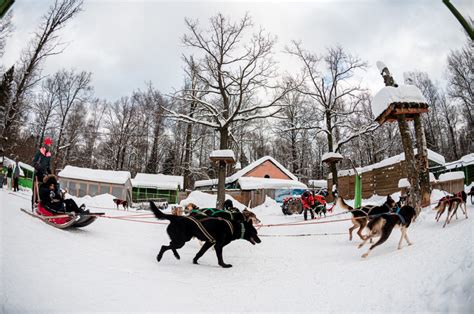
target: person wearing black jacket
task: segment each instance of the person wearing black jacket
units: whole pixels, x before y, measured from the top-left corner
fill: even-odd
[[[84,209],[84,205],[78,207],[74,200],[70,199],[64,199],[64,195],[58,188],[58,183],[56,177],[53,175],[49,175],[44,178],[43,184],[41,184],[39,191],[41,205],[47,210],[54,214],[67,212],[84,213],[88,213],[88,211]]]
[[[52,139],[48,137],[44,141],[44,145],[38,150],[34,157],[33,162],[33,166],[35,169],[35,175],[39,182],[43,182],[43,178],[47,175],[52,173],[51,170],[51,158],[52,156],[50,151],[52,143]]]
[[[35,175],[34,177],[35,181],[33,186],[32,207],[33,209],[35,205],[41,198],[39,191],[39,186],[43,182],[43,178],[47,175],[52,173],[51,170],[51,156],[50,148],[53,142],[51,138],[47,137],[44,141],[44,145],[38,150],[33,159],[32,165],[35,169]]]

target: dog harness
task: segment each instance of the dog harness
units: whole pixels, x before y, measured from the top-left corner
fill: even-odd
[[[201,222],[194,218],[189,216],[185,218],[187,218],[194,222],[197,225],[201,232],[202,232],[209,242],[213,243],[217,242],[216,241],[209,233],[202,224]]]
[[[205,214],[205,211],[210,211],[211,213],[211,214],[207,216],[213,217],[217,214],[222,212],[230,215],[230,220],[234,220],[233,213],[229,211],[225,210],[218,210],[211,208],[205,208],[204,210],[203,208],[201,212],[206,215],[208,214]],[[216,216],[215,218],[217,218]]]
[[[245,229],[245,227],[243,223],[241,223],[241,235],[240,239],[244,239]]]

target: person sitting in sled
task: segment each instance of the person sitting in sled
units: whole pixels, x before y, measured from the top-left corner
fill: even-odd
[[[64,199],[64,193],[61,191],[59,191],[59,186],[56,177],[53,175],[49,175],[45,177],[39,189],[40,204],[43,208],[50,212],[54,214],[59,214],[68,212],[81,213],[88,213],[88,210],[84,210],[84,205],[78,207],[74,200],[70,199]]]
[[[304,214],[304,220],[307,220],[307,211],[309,210],[311,215],[311,219],[314,219],[314,212],[312,206],[313,208],[314,203],[314,199],[311,192],[310,191],[306,191],[302,194],[301,198]]]

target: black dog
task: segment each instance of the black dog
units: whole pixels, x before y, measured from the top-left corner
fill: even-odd
[[[251,223],[245,222],[240,223],[219,218],[206,218],[199,220],[192,217],[169,215],[162,213],[153,202],[149,202],[152,211],[158,219],[165,219],[171,221],[167,228],[167,232],[171,240],[168,246],[163,245],[157,257],[158,263],[166,251],[171,249],[177,259],[181,258],[176,250],[182,247],[194,237],[205,242],[199,251],[193,259],[193,263],[197,264],[200,257],[210,248],[214,245],[219,265],[226,268],[233,266],[224,262],[222,254],[223,247],[232,241],[238,239],[244,239],[250,242],[254,245],[261,242],[257,234],[257,231]]]
[[[407,229],[416,215],[415,209],[412,207],[407,205],[402,207],[396,212],[381,215],[371,220],[367,225],[367,226],[370,231],[369,235],[365,239],[359,246],[360,249],[367,241],[375,236],[380,235],[380,239],[376,243],[372,245],[367,252],[362,255],[363,258],[366,258],[369,254],[375,247],[385,242],[388,238],[396,225],[401,228],[401,237],[398,245],[398,249],[401,249],[402,240],[405,239],[408,245],[412,245],[408,238],[407,233]]]
[[[246,221],[251,223],[255,225],[261,222],[253,212],[249,210],[245,209],[241,212],[236,208],[232,208],[232,211],[228,210],[220,210],[213,208],[207,208],[203,209],[195,208],[190,212],[189,216],[194,217],[198,219],[201,219],[209,217],[216,218],[221,218],[238,222],[242,222]]]
[[[117,209],[119,209],[119,205],[122,205],[125,211],[126,210],[128,209],[128,202],[125,200],[117,199],[113,199],[113,202],[117,205]]]

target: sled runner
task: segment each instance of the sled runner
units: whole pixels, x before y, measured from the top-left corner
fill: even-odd
[[[38,214],[25,209],[21,208],[21,212],[22,211],[31,216],[37,218],[41,220],[47,224],[55,227],[60,229],[64,229],[72,227],[77,228],[84,227],[92,223],[96,220],[98,216],[104,215],[106,213],[69,213],[59,214],[55,215],[43,209],[42,211],[38,210]]]

